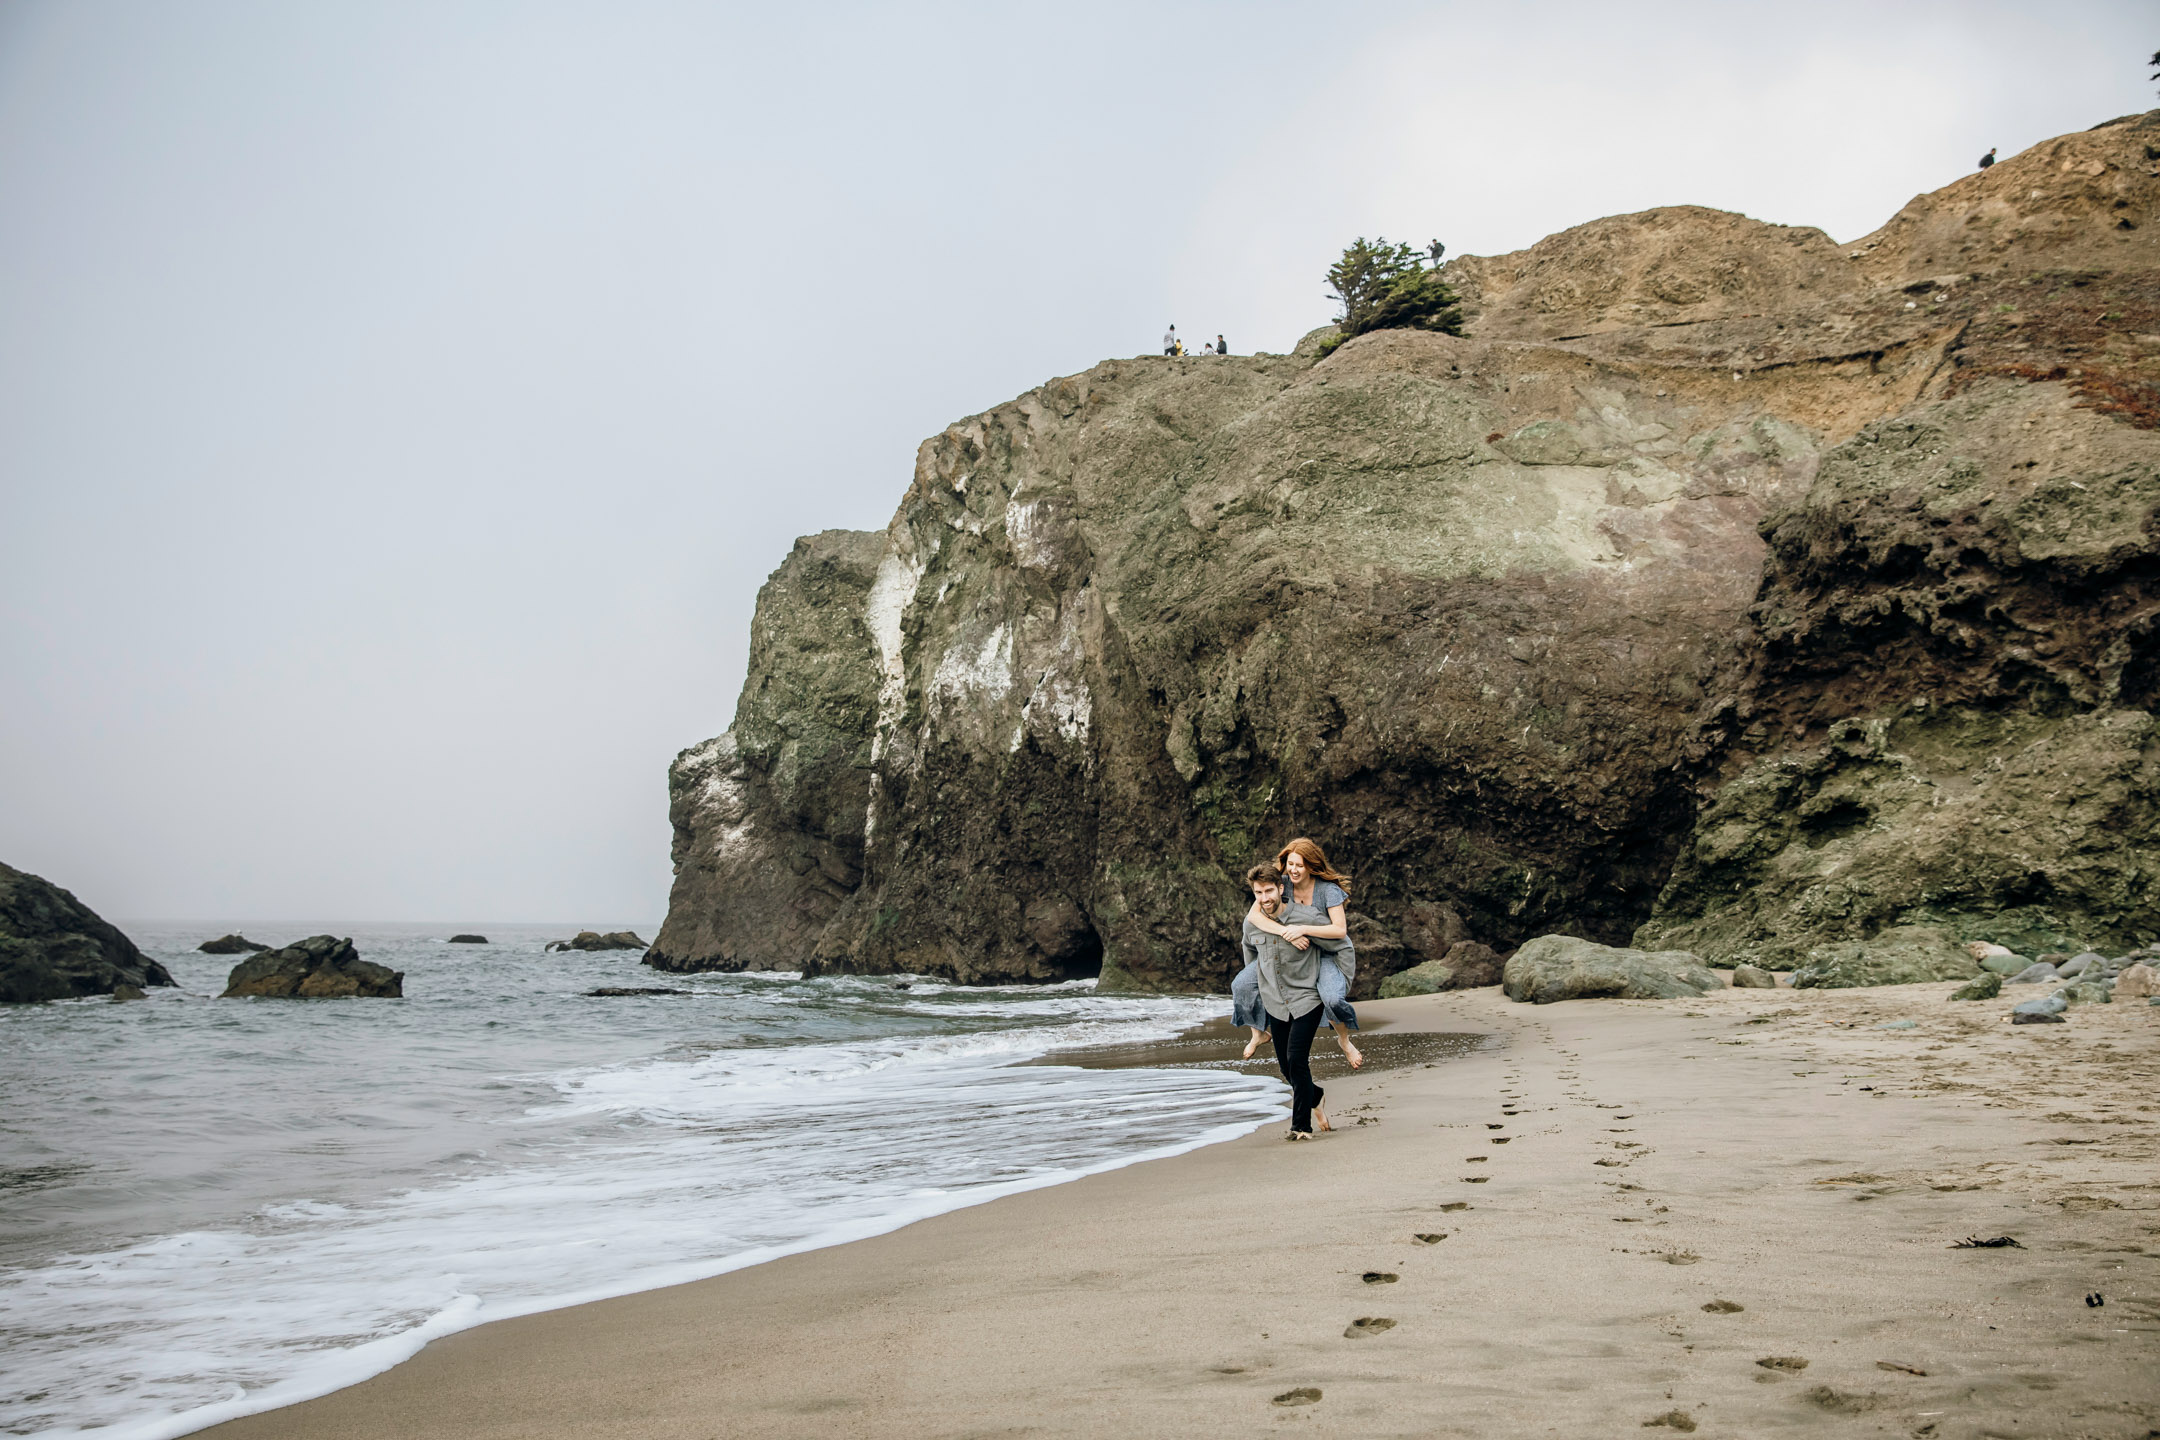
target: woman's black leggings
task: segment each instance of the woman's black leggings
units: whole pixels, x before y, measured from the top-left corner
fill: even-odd
[[[1310,1012],[1287,1021],[1269,1015],[1269,1028],[1281,1073],[1293,1092],[1292,1130],[1310,1133],[1312,1129],[1312,1112],[1325,1092],[1313,1081],[1310,1063],[1310,1050],[1319,1027],[1325,1018],[1325,1007],[1316,1005]]]

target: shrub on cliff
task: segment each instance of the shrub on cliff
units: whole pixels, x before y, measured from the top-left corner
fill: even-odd
[[[1391,328],[1426,329],[1457,335],[1463,334],[1459,298],[1434,269],[1424,268],[1422,253],[1405,244],[1389,244],[1383,237],[1372,243],[1360,236],[1327,272],[1330,291],[1343,309],[1336,321],[1340,334],[1321,343],[1322,357],[1347,340],[1375,330]]]

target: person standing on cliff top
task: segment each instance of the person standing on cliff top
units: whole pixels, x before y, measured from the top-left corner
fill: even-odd
[[[1978,161],[1978,168],[1982,170],[1989,168],[1995,164],[1997,149],[1993,147]]]
[[[1228,355],[1226,342],[1221,334],[1219,333],[1215,342],[1214,353],[1218,355]]]
[[[1163,353],[1167,356],[1172,356],[1179,353],[1179,342],[1174,324],[1170,324],[1163,339]]]

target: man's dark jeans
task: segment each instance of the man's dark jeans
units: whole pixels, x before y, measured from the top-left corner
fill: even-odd
[[[1318,1029],[1325,1017],[1325,1008],[1316,1004],[1310,1012],[1287,1021],[1269,1016],[1269,1028],[1281,1073],[1293,1090],[1292,1132],[1312,1132],[1312,1112],[1325,1092],[1313,1081],[1310,1063],[1310,1051]]]

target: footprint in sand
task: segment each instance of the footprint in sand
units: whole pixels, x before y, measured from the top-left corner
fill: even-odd
[[[1423,1244],[1430,1245],[1438,1243],[1447,1238],[1446,1233],[1437,1233],[1421,1232],[1414,1235],[1414,1239]],[[1446,1208],[1464,1208],[1462,1207],[1442,1207]]]
[[[1277,1406],[1290,1407],[1308,1405],[1320,1402],[1324,1393],[1317,1387],[1299,1387],[1273,1397],[1271,1403]]]
[[[1497,1130],[1505,1128],[1503,1123],[1495,1122],[1486,1122],[1486,1128],[1493,1130]]]
[[[1380,1317],[1362,1317],[1353,1321],[1344,1333],[1344,1338],[1367,1338],[1394,1328],[1398,1322],[1392,1318]]]
[[[1803,1357],[1791,1356],[1766,1356],[1757,1360],[1756,1364],[1763,1369],[1793,1373],[1804,1371],[1809,1365],[1809,1360]]]
[[[1706,1313],[1719,1314],[1741,1313],[1745,1307],[1737,1303],[1721,1299],[1716,1299],[1699,1307]]]
[[[1494,1145],[1504,1145],[1510,1142],[1511,1137],[1498,1137],[1490,1139],[1490,1143]]]
[[[1442,1212],[1456,1212],[1472,1208],[1469,1202],[1452,1202],[1443,1204],[1438,1207]]]
[[[1474,1176],[1472,1177],[1463,1177],[1463,1183],[1478,1184],[1487,1183],[1489,1177],[1483,1176]]]
[[[1400,1279],[1396,1273],[1372,1271],[1363,1273],[1361,1279],[1368,1285],[1395,1283]]]

